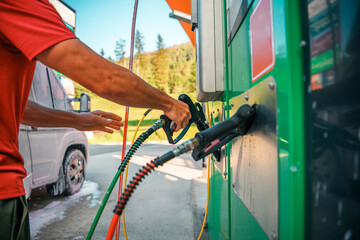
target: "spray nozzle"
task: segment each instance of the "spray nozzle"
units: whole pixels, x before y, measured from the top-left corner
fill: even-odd
[[[246,134],[250,128],[255,118],[255,109],[248,105],[242,105],[232,117],[217,124],[210,128],[196,134],[195,137],[199,142],[199,146],[192,151],[192,156],[196,161],[203,158],[212,153],[216,152],[223,146],[237,136],[241,136]]]

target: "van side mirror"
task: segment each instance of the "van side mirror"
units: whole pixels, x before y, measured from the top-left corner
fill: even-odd
[[[79,102],[80,104],[80,109],[78,110],[74,109],[74,112],[90,112],[91,108],[91,104],[90,97],[88,94],[84,93],[82,93],[80,97],[81,98],[75,98],[68,100],[71,102]]]
[[[88,94],[84,93],[82,93],[80,97],[80,112],[90,112],[91,108],[91,104],[90,97]]]

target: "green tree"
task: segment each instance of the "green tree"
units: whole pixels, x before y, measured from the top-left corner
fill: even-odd
[[[136,54],[134,58],[134,60],[136,68],[132,68],[137,70],[136,71],[136,72],[138,76],[144,77],[144,73],[147,63],[147,58],[144,53],[144,45],[145,45],[144,41],[144,37],[142,33],[138,30],[136,30],[135,37],[135,44]]]
[[[188,91],[193,92],[196,90],[196,68],[195,61],[193,61],[191,65],[190,71],[190,75],[188,79],[188,83],[187,88],[188,86]]]
[[[135,37],[135,44],[136,54],[137,54],[141,53],[140,54],[144,53],[144,37],[140,31],[138,30],[136,30]]]
[[[163,39],[161,35],[159,34],[157,35],[157,39],[156,44],[158,52],[160,50],[166,49],[165,48],[165,44]]]
[[[121,39],[120,38],[117,42],[116,40],[116,44],[114,52],[115,56],[115,60],[118,62],[119,62],[124,59],[126,51],[125,50],[125,40]]]
[[[105,54],[105,53],[104,49],[102,49],[100,50],[100,54],[103,58]]]
[[[195,71],[195,50],[191,43],[186,43],[188,44],[183,44],[179,46],[168,48],[169,62],[170,69],[169,72],[169,88],[172,93],[179,93],[187,91],[191,91],[195,88],[195,84],[194,84],[196,72]]]
[[[163,39],[161,35],[159,34],[158,33],[156,42],[157,50],[154,54],[153,58],[152,59],[152,68],[154,79],[155,86],[162,90],[169,92],[169,62],[167,49],[165,49],[165,44]]]

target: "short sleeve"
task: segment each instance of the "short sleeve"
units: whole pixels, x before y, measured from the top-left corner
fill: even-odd
[[[72,31],[66,27],[60,16],[48,0],[0,0],[0,37],[3,37],[5,42],[11,45],[20,52],[24,54],[28,60],[32,60],[40,53],[50,47],[62,41],[76,37]]]

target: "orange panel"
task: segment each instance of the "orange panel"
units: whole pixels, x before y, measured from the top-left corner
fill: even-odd
[[[166,0],[168,4],[173,11],[175,10],[191,15],[191,0],[180,0],[182,1],[176,0]],[[193,45],[195,46],[195,35],[193,31],[191,31],[191,24],[180,21],[179,21],[181,25],[185,31]]]
[[[195,45],[195,36],[194,31],[191,30],[191,24],[180,21],[179,21],[181,25],[185,31],[193,45],[194,47]]]
[[[191,13],[191,0],[166,0],[168,4],[172,10],[177,10],[190,15]]]

